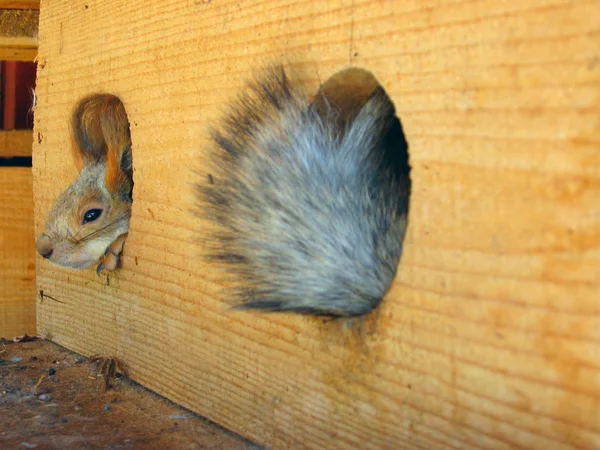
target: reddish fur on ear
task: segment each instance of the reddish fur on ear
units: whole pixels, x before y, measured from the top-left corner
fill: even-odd
[[[106,164],[105,181],[107,187],[111,193],[127,196],[130,192],[132,183],[131,166],[131,144],[128,118],[123,104],[119,98],[111,94],[100,94],[90,95],[80,100],[73,111],[71,119],[71,131],[73,160],[79,171],[89,164]]]
[[[83,98],[79,101],[72,112],[70,126],[71,130],[72,148],[73,159],[75,164],[79,171],[85,166],[93,162],[99,162],[105,157],[106,149],[106,144],[101,125],[106,103],[114,97],[106,94],[95,94]]]
[[[106,158],[107,169],[106,170],[106,184],[108,189],[113,193],[122,193],[128,188],[128,177],[123,166],[123,161],[124,153],[130,150],[131,143],[129,133],[129,122],[122,102],[117,97],[108,97],[106,102],[102,106],[100,117],[100,125],[107,149]]]
[[[75,137],[71,134],[71,142],[72,158],[78,172],[82,172],[81,171],[85,165],[84,158],[81,150],[77,144]]]
[[[105,179],[107,188],[110,192],[115,193],[119,191],[119,186],[122,180],[123,174],[120,163],[122,152],[112,147],[107,148],[107,163],[106,174]]]

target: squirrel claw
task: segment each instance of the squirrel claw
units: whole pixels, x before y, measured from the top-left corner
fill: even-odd
[[[96,272],[99,277],[101,272],[104,268],[104,265],[101,263],[97,266],[96,271]]]
[[[100,270],[105,270],[110,272],[116,270],[120,265],[120,261],[121,259],[119,254],[115,253],[109,248],[105,254],[104,258],[102,259],[100,264],[103,268]]]

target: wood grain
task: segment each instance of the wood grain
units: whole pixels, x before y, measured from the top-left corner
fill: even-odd
[[[37,54],[37,38],[31,37],[14,37],[0,36],[0,60],[35,61]]]
[[[31,156],[32,154],[33,135],[31,130],[0,130],[0,158],[4,157]]]
[[[34,218],[33,209],[32,174],[31,168],[9,167],[0,167],[0,337],[10,338],[27,333],[31,335],[36,333],[35,292],[35,255],[33,222]]]
[[[129,113],[132,131],[135,185],[133,215],[122,270],[108,278],[60,268],[39,260],[37,287],[65,303],[38,302],[38,329],[57,342],[79,352],[112,354],[127,362],[133,379],[218,423],[271,448],[360,449],[600,449],[600,23],[600,2],[593,0],[474,0],[206,1],[55,1],[46,3],[41,10],[38,85],[34,151],[35,228],[40,231],[52,202],[76,175],[68,151],[67,117],[78,97],[101,89],[121,96]],[[371,71],[394,100],[410,146],[413,192],[406,245],[393,288],[379,309],[364,320],[343,322],[291,316],[232,313],[226,309],[227,291],[212,268],[199,260],[203,221],[193,215],[193,168],[201,171],[208,128],[260,64],[280,57],[292,65],[312,92],[335,72],[354,65]]]
[[[40,6],[40,0],[0,0],[0,9],[34,9],[38,10]]]

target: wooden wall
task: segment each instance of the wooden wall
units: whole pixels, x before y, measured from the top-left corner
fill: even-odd
[[[32,130],[0,130],[0,337],[10,338],[27,333],[32,335],[36,333],[35,290],[35,254],[33,224],[33,195],[31,167],[14,167],[14,157],[29,159],[29,166],[32,153]],[[37,29],[39,1],[14,1],[0,0],[0,60],[21,61],[33,61],[37,52]],[[4,125],[10,128],[15,126],[15,110],[22,107],[28,109],[30,105],[21,105],[19,93],[15,91],[15,85],[23,84],[13,77],[24,75],[23,71],[11,62],[11,67],[7,72],[5,64],[0,64],[5,70],[0,78],[3,96],[0,103],[0,116]],[[10,112],[10,121],[6,116]]]
[[[6,0],[0,0],[0,60],[33,61],[37,54],[37,37],[39,13],[39,0],[18,1]]]
[[[49,338],[78,352],[113,354],[127,363],[133,379],[218,423],[271,448],[541,449],[600,449],[600,3],[596,0],[354,0],[320,1],[275,0],[101,1],[45,0],[41,5],[37,111],[34,134],[35,227],[39,231],[55,197],[76,177],[68,149],[67,117],[73,104],[82,95],[103,89],[123,98],[131,120],[135,173],[133,218],[122,271],[109,277],[55,267],[38,259],[37,287],[60,301],[38,303],[38,329]],[[409,141],[413,184],[410,221],[405,250],[392,291],[378,310],[363,321],[343,322],[291,316],[228,312],[225,303],[227,293],[211,267],[200,262],[200,221],[193,216],[192,167],[201,170],[206,131],[256,66],[279,57],[293,65],[311,90],[339,70],[352,66],[370,69],[394,100]]]
[[[0,131],[0,337],[10,338],[27,333],[33,336],[36,332],[35,265],[33,189],[31,167],[10,167],[2,165],[12,157],[31,157],[32,135],[31,129],[24,131]]]

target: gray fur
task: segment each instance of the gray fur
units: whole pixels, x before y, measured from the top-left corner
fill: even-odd
[[[221,261],[236,282],[239,307],[273,311],[286,311],[335,316],[351,316],[364,314],[376,307],[389,288],[399,262],[406,225],[409,189],[408,167],[398,172],[388,157],[407,148],[391,148],[391,130],[395,120],[394,108],[381,88],[372,96],[349,124],[340,130],[340,117],[332,107],[324,113],[310,107],[305,94],[291,84],[282,68],[273,68],[254,81],[227,114],[218,130],[213,131],[212,171],[208,181],[198,186],[199,205],[205,214],[220,225],[220,231],[209,235],[208,245],[212,261]]]

